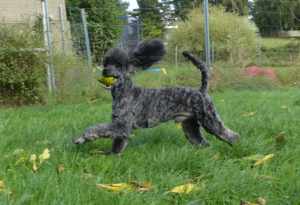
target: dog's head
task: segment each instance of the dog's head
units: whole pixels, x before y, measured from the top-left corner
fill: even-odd
[[[141,71],[147,69],[155,63],[164,58],[167,52],[163,42],[157,39],[150,39],[152,38],[128,45],[125,49],[117,47],[110,49],[105,55],[103,61],[104,71],[103,69],[102,75],[106,77],[114,77],[115,83],[112,85],[106,85],[105,88],[110,90],[122,83],[124,80],[125,76],[131,72]]]
[[[122,48],[117,47],[110,49],[105,55],[103,60],[103,64],[104,68],[102,72],[102,75],[106,77],[114,77],[115,83],[112,85],[107,85],[106,84],[105,89],[111,90],[112,89],[120,83],[129,71],[128,70],[128,62],[129,58],[127,52]]]

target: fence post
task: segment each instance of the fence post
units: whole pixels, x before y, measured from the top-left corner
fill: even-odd
[[[175,66],[177,69],[177,46],[175,46]]]
[[[88,32],[87,27],[85,12],[85,9],[81,9],[83,23],[84,29],[85,38],[87,51],[89,66],[91,70],[92,74],[93,72],[92,61],[90,47]]]
[[[48,46],[47,29],[46,11],[45,6],[45,1],[42,1],[42,6],[43,22],[43,29],[44,35],[45,47],[47,51],[47,55],[48,54],[48,50],[49,50]],[[51,70],[50,65],[45,63],[45,65],[47,69],[47,82],[49,91],[51,94],[52,90],[51,75]]]
[[[48,6],[47,0],[45,0],[45,11],[46,17],[47,29],[47,33],[48,45],[50,56],[50,72],[52,83],[52,87],[55,92],[56,87],[55,89],[55,80],[53,64],[53,57],[51,41],[51,35],[50,24],[49,19]]]
[[[214,42],[212,42],[212,62],[214,65]]]
[[[261,61],[261,37],[259,37],[259,64]]]
[[[204,0],[204,7],[205,23],[205,40],[206,56],[206,63],[208,68],[210,68],[210,46],[209,29],[209,23],[208,6],[208,0]]]
[[[65,40],[64,25],[63,14],[62,5],[60,5],[60,9],[61,21],[62,35],[63,44],[64,54],[66,54],[66,49]]]

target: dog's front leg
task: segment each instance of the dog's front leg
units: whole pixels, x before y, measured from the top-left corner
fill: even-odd
[[[115,123],[111,122],[113,123],[103,123],[91,126],[83,133],[82,137],[72,141],[76,144],[84,144],[85,142],[93,140],[99,138],[103,138],[124,139],[129,138],[130,133],[131,131],[129,127],[125,125],[123,125],[119,123]]]

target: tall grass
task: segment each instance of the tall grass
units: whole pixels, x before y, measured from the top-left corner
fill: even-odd
[[[98,101],[92,104],[85,103],[65,105],[59,105],[51,107],[35,106],[17,109],[0,110],[0,181],[4,179],[5,187],[0,187],[12,192],[11,194],[0,192],[0,204],[156,204],[184,204],[194,200],[200,200],[199,204],[239,204],[244,201],[256,202],[256,198],[261,197],[267,198],[267,204],[298,204],[300,200],[299,195],[300,186],[298,182],[299,174],[300,141],[298,136],[300,123],[299,88],[281,90],[261,91],[246,90],[222,92],[211,94],[212,99],[215,104],[222,119],[229,128],[237,132],[243,137],[244,141],[231,147],[203,131],[206,138],[210,141],[212,146],[206,149],[196,149],[185,138],[182,131],[172,121],[150,129],[133,130],[137,137],[130,140],[129,145],[121,156],[104,156],[90,155],[89,151],[100,148],[109,151],[112,141],[108,139],[100,139],[81,145],[75,145],[71,140],[81,136],[84,130],[91,125],[110,121],[111,104],[100,105]],[[131,181],[141,182],[145,180],[150,182],[156,189],[145,193],[135,192],[112,194],[98,191],[96,185]],[[187,180],[204,173],[205,187],[201,192],[192,192],[188,195],[163,194],[177,185],[188,184]],[[264,165],[253,168],[251,161],[231,161],[257,153],[275,155]],[[37,173],[32,170],[32,163],[28,159],[16,165],[17,160],[22,157],[30,157],[34,152],[38,157],[47,147],[50,151],[50,157],[41,164],[37,161]],[[274,141],[265,144],[265,140],[272,139],[281,131],[286,131],[288,142],[282,150],[275,149]],[[261,179],[259,175],[267,175],[273,177],[280,178],[280,180]],[[25,150],[15,156],[4,157],[11,154],[18,149]],[[61,163],[67,168],[59,173],[58,168]],[[254,112],[254,115],[242,117],[246,112]],[[191,182],[201,187],[202,180]],[[88,179],[84,178],[85,172],[93,176]],[[216,160],[215,157],[219,152],[220,158]],[[288,106],[282,109],[282,105]]]

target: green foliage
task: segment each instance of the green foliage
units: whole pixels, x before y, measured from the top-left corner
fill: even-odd
[[[123,2],[119,0],[86,0],[88,1],[80,0],[66,0],[67,8],[67,13],[68,19],[71,23],[72,27],[72,38],[75,43],[81,42],[78,46],[81,50],[78,52],[85,52],[86,45],[84,39],[83,27],[78,25],[82,25],[81,14],[80,8],[86,8],[86,17],[89,36],[90,42],[91,51],[94,58],[97,62],[101,62],[104,54],[111,48],[115,46],[117,41],[121,35],[123,31],[123,25],[124,23],[122,19],[118,18],[118,16],[125,16],[125,11],[128,6],[128,2]]]
[[[168,41],[169,51],[169,56],[174,56],[174,49],[177,45],[180,53],[185,50],[190,52],[199,56],[205,56],[205,46],[204,23],[204,19],[203,8],[197,8],[190,11],[187,16],[189,20],[182,22],[178,22],[179,29],[171,29],[167,32],[170,38]],[[234,59],[238,56],[237,41],[236,36],[235,23],[233,14],[225,11],[225,8],[222,7],[210,6],[210,13],[209,18],[210,26],[210,41],[215,43],[215,59],[226,59],[231,55]],[[246,17],[237,17],[236,20],[237,24],[240,50],[242,57],[252,57],[257,55],[258,45],[257,27]],[[182,55],[179,55],[179,59],[183,59]]]
[[[46,69],[44,65],[47,61],[45,52],[37,50],[41,49],[43,44],[43,33],[37,28],[40,21],[39,17],[33,26],[27,23],[11,25],[4,24],[0,24],[0,103],[3,105],[16,106],[32,104],[43,101],[42,91],[43,91],[46,80]]]
[[[299,21],[300,17],[299,13],[300,5],[300,0],[291,1],[287,0],[275,1],[255,0],[253,6],[250,13],[253,17],[253,21],[257,24],[260,30],[275,30],[281,27],[284,30],[290,30],[291,28],[298,29],[300,28],[300,23]]]

